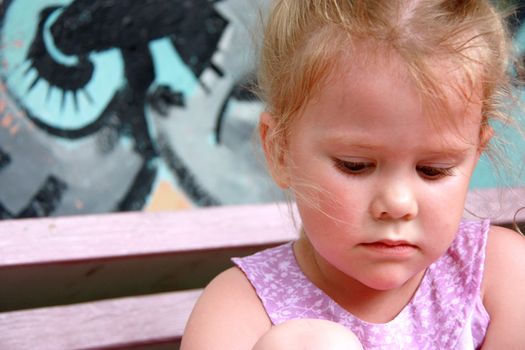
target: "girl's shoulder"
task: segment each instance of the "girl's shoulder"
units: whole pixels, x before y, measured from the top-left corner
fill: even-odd
[[[517,279],[520,277],[525,277],[525,237],[514,231],[507,228],[496,226],[491,226],[489,230],[486,249],[486,258],[484,279],[483,286],[484,297],[490,298],[493,293],[507,293],[506,289],[502,283],[509,283],[514,287],[508,289],[515,290],[521,287],[525,289],[525,284],[523,279]]]
[[[487,333],[484,348],[498,348],[513,349],[522,348],[525,344],[525,334],[522,329],[525,319],[525,237],[512,230],[492,225],[488,234],[485,269],[482,290],[483,303],[490,317],[490,323]]]
[[[262,305],[253,288],[242,271],[237,268],[233,267],[218,275],[204,290],[193,310],[185,330],[181,350],[204,349],[250,349],[262,335],[271,328],[271,324]]]

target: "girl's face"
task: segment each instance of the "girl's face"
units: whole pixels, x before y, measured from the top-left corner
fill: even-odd
[[[478,100],[467,104],[451,91],[448,95],[449,110],[443,120],[451,116],[458,122],[456,127],[438,127],[423,104],[417,90],[399,60],[391,57],[368,68],[355,68],[355,62],[350,62],[335,72],[318,96],[307,105],[294,123],[287,141],[288,151],[282,163],[288,171],[286,183],[295,193],[305,232],[304,242],[312,248],[317,262],[325,273],[343,274],[354,281],[375,290],[390,290],[421,277],[423,270],[444,253],[454,239],[462,214],[470,178],[479,157],[479,141],[481,114],[481,106]],[[439,76],[452,82],[456,77],[443,70]]]

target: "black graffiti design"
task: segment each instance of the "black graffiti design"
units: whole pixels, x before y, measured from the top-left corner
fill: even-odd
[[[7,153],[3,152],[0,148],[0,171],[11,162],[11,160],[10,156]]]
[[[515,34],[519,32],[523,27],[523,25],[525,18],[525,6],[516,6],[515,13],[514,11],[514,16],[510,18],[509,25],[509,30]],[[517,69],[517,73],[519,81],[525,81],[525,69],[521,68],[525,66],[525,52],[521,52],[519,59],[521,63],[520,69]],[[524,86],[515,86],[518,88],[522,88]]]
[[[195,202],[198,206],[212,206],[221,204],[217,200],[208,194],[197,182],[192,174],[184,164],[174,150],[167,145],[166,140],[167,136],[163,136],[162,132],[159,136],[158,141],[163,157],[166,161],[169,167],[176,175],[179,180],[179,184],[185,191]]]
[[[10,212],[0,204],[0,219],[21,218],[25,218],[47,216],[51,214],[60,201],[64,193],[68,188],[67,184],[57,177],[55,176],[49,176],[45,181],[26,207],[21,212],[16,215]]]
[[[228,23],[216,10],[214,5],[221,0],[75,0],[66,6],[49,6],[40,11],[37,27],[26,55],[27,68],[26,75],[35,70],[37,74],[27,90],[28,94],[41,80],[48,84],[48,99],[52,88],[62,93],[62,111],[68,95],[72,96],[75,110],[79,110],[78,98],[81,94],[92,105],[97,96],[91,96],[86,87],[93,77],[95,64],[90,58],[91,54],[118,49],[121,55],[124,69],[125,85],[116,89],[108,104],[99,115],[88,123],[78,128],[64,128],[49,124],[31,110],[20,97],[16,100],[17,105],[34,125],[53,137],[74,140],[97,134],[100,151],[109,153],[123,136],[133,140],[133,148],[144,161],[126,194],[115,206],[114,211],[141,209],[157,175],[155,159],[162,155],[178,181],[183,191],[198,205],[217,205],[221,203],[199,185],[189,170],[176,155],[176,151],[167,148],[165,144],[151,136],[144,106],[149,106],[161,115],[167,116],[169,108],[173,106],[184,107],[186,98],[183,93],[162,85],[152,91],[148,91],[155,79],[155,74],[152,54],[148,46],[153,41],[160,38],[169,38],[175,50],[197,79],[205,69],[211,69],[220,77],[224,72],[210,60]],[[40,188],[26,208],[21,213],[10,213],[0,204],[0,217],[51,216],[55,207],[69,187],[66,183],[55,176],[50,176]],[[216,117],[215,137],[218,144],[222,141],[221,131],[228,99],[246,100],[255,98],[244,85],[238,84],[223,102],[223,106]],[[63,54],[76,59],[74,63],[66,64],[57,60],[51,53],[45,39],[46,23],[56,16],[49,29],[54,47]],[[7,9],[18,0],[6,0],[0,7],[1,26],[3,25]],[[0,170],[10,165],[10,156],[0,151]],[[203,91],[210,91],[206,85],[200,81]]]
[[[32,90],[41,79],[45,80],[50,84],[48,87],[48,98],[50,97],[51,87],[56,87],[62,91],[62,110],[65,102],[65,97],[68,92],[72,93],[75,104],[75,109],[78,110],[77,94],[81,91],[85,94],[88,100],[92,103],[93,99],[86,90],[82,90],[92,78],[94,66],[85,53],[77,56],[78,62],[72,66],[67,66],[56,62],[47,49],[44,39],[44,31],[45,23],[51,15],[61,7],[54,6],[46,8],[41,11],[36,34],[27,54],[27,60],[31,63],[26,70],[25,75],[29,73],[31,69],[35,69],[38,73],[29,87],[28,92]]]
[[[137,152],[147,159],[156,155],[154,144],[148,132],[143,110],[147,101],[153,101],[153,105],[174,101],[178,105],[183,104],[181,94],[170,92],[166,86],[151,96],[147,96],[147,91],[155,77],[153,61],[148,45],[151,41],[164,37],[170,37],[176,50],[197,78],[207,66],[219,70],[210,61],[222,32],[227,24],[214,9],[213,2],[205,0],[180,1],[151,0],[138,2],[133,0],[107,0],[103,1],[77,0],[64,8],[50,29],[56,47],[65,55],[77,57],[79,61],[73,66],[66,66],[56,61],[46,50],[44,39],[44,24],[52,13],[61,8],[57,7],[48,7],[41,12],[38,30],[31,45],[27,58],[38,73],[30,89],[41,79],[45,79],[51,86],[61,89],[64,97],[69,91],[76,97],[79,92],[88,93],[83,89],[91,79],[93,72],[93,64],[88,57],[92,52],[100,52],[116,48],[120,50],[124,64],[126,85],[123,89],[116,91],[107,108],[97,120],[82,128],[73,130],[66,130],[45,124],[38,118],[28,113],[29,117],[39,126],[51,134],[66,138],[77,138],[92,134],[105,125],[109,115],[116,114],[119,120],[118,133],[130,136],[135,140]],[[156,97],[163,98],[159,103],[155,101]]]

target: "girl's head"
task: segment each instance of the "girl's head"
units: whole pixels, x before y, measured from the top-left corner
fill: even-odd
[[[488,123],[492,119],[507,119],[499,103],[509,90],[508,68],[509,56],[509,42],[502,18],[488,0],[459,1],[455,0],[390,0],[378,1],[356,0],[276,0],[266,26],[259,72],[260,93],[267,104],[267,111],[275,118],[276,127],[272,131],[269,156],[278,159],[286,150],[286,139],[305,104],[316,97],[325,86],[329,76],[355,57],[360,56],[359,62],[368,62],[372,66],[377,63],[376,59],[394,54],[400,57],[410,77],[419,89],[421,97],[429,109],[442,110],[447,108],[446,90],[452,88],[467,101],[476,93],[481,100],[483,117],[480,127],[480,145],[485,146],[493,132]],[[446,81],[436,67],[444,65],[459,73],[456,81]],[[436,113],[435,125],[442,125],[444,113]],[[446,120],[454,125],[457,120]]]
[[[300,242],[326,272],[340,273],[376,290],[386,290],[417,282],[421,272],[446,251],[455,237],[462,215],[470,178],[481,153],[491,136],[490,119],[497,118],[499,97],[507,87],[507,38],[501,19],[488,1],[400,0],[281,0],[276,2],[266,28],[259,81],[269,109],[261,116],[260,131],[273,176],[282,187],[291,186],[301,216],[304,234]]]

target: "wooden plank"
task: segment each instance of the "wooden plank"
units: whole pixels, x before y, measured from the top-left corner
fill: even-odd
[[[218,273],[231,265],[230,256],[242,256],[295,238],[297,229],[293,227],[287,205],[268,204],[247,206],[230,206],[180,211],[169,213],[121,213],[89,216],[0,221],[0,311],[38,307],[133,295],[148,294],[168,291],[203,287]],[[512,222],[514,213],[525,202],[525,188],[511,189],[489,189],[469,191],[467,208],[481,216],[493,217],[495,223],[507,225]],[[523,211],[520,221],[525,222],[525,211]]]
[[[465,216],[469,218],[490,218],[494,224],[509,226],[513,223],[515,215],[521,207],[525,207],[525,186],[518,188],[499,188],[477,189],[470,190],[467,197],[466,206],[466,211]],[[525,223],[525,211],[523,210],[518,213],[516,219],[518,223]]]
[[[228,247],[263,245],[281,242],[292,239],[295,235],[285,205],[268,204],[247,206],[228,206],[186,210],[162,213],[146,213],[142,212],[107,214],[89,216],[10,220],[0,222],[0,266],[11,266],[94,259],[112,257],[125,257],[131,255],[144,255],[217,249]]]
[[[296,231],[289,220],[286,207],[273,204],[236,207],[224,207],[192,210],[169,213],[124,213],[93,216],[0,221],[0,311],[14,310],[127,296],[203,287],[219,272],[231,266],[230,257],[247,255],[259,250],[293,239]]]
[[[63,350],[113,348],[152,349],[174,347],[179,343],[187,320],[194,304],[202,290],[193,290],[154,295],[93,302],[67,306],[58,306],[38,309],[0,313],[0,349],[19,350],[35,349],[44,350]]]
[[[296,237],[295,230],[289,218],[289,212],[285,204],[268,204],[247,206],[228,206],[200,209],[193,209],[167,213],[122,213],[87,216],[14,220],[0,221],[0,266],[4,267],[36,264],[81,261],[121,257],[219,249],[226,247],[255,246],[280,243]],[[512,222],[512,216],[518,208],[525,205],[525,188],[513,189],[486,189],[470,190],[467,199],[467,208],[476,215],[493,218],[498,224]]]
[[[16,310],[53,305],[66,304],[125,296],[147,294],[204,287],[215,275],[231,266],[230,257],[247,255],[265,247],[259,246],[233,250],[223,250],[200,252],[189,254],[174,254],[130,257],[110,260],[98,260],[50,265],[27,265],[16,268],[0,269],[0,311]]]

